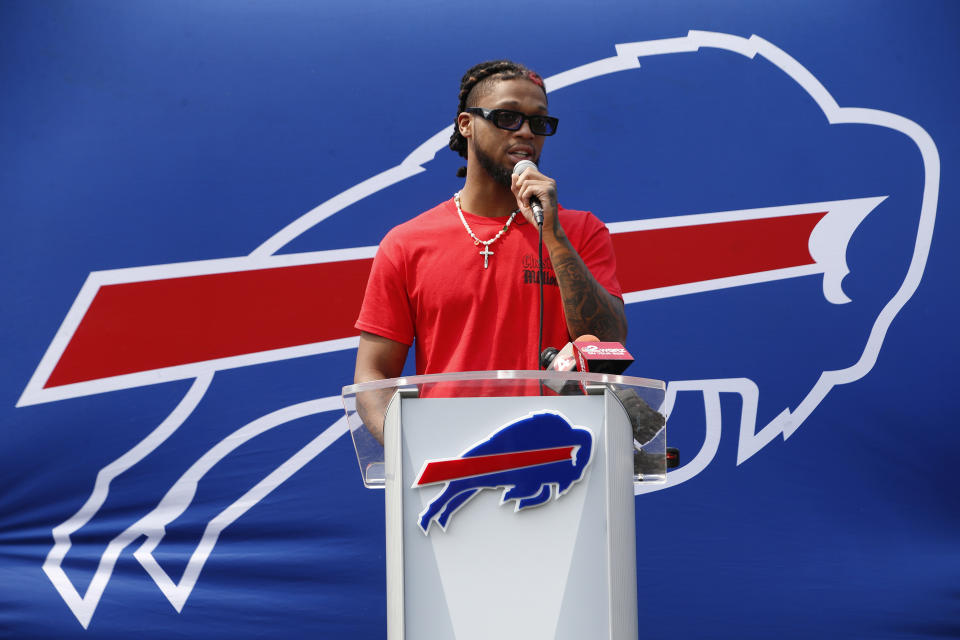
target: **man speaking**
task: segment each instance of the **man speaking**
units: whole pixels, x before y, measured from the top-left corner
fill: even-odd
[[[581,334],[592,334],[604,341],[625,342],[627,326],[611,240],[605,225],[589,212],[568,210],[558,206],[556,183],[536,168],[546,137],[557,132],[558,120],[548,114],[546,91],[541,76],[519,64],[504,60],[480,63],[467,71],[461,82],[455,125],[449,146],[468,161],[457,174],[466,178],[463,189],[446,201],[389,231],[376,254],[356,328],[361,331],[355,371],[355,383],[400,376],[410,345],[415,344],[416,374],[482,370],[538,368],[540,344],[558,346]],[[382,411],[366,407],[365,423],[374,431],[382,429]],[[543,268],[540,272],[538,216],[542,214]],[[539,328],[539,284],[543,284],[542,341]]]

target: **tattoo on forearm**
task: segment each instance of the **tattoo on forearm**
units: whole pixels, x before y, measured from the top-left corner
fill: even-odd
[[[564,250],[551,258],[563,300],[568,329],[573,337],[590,333],[605,341],[624,341],[626,337],[626,320],[622,305],[595,280],[579,256],[571,250]]]

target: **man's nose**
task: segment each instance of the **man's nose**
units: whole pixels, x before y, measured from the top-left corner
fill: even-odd
[[[529,119],[524,119],[522,123],[520,128],[513,133],[525,138],[532,139],[534,135],[530,127]]]

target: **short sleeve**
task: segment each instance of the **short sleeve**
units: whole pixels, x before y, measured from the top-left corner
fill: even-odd
[[[402,255],[395,250],[389,233],[380,246],[375,257],[364,295],[359,316],[355,326],[359,330],[378,335],[408,345],[412,345],[415,333],[414,318],[403,270],[397,265],[402,263]]]

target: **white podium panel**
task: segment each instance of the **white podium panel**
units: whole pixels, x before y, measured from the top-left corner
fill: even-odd
[[[535,639],[637,638],[632,437],[630,423],[616,398],[600,389],[600,395],[457,398],[420,398],[397,395],[388,410],[385,428],[388,565],[388,638],[471,639]],[[466,462],[475,465],[476,456],[464,455],[485,442],[494,447],[503,429],[535,417],[546,418],[551,423],[534,435],[553,434],[543,446],[527,441],[505,445],[514,460],[502,460],[504,453],[485,456],[489,465],[507,465],[507,470],[456,468]],[[450,467],[454,480],[417,486],[418,478],[429,462]],[[565,460],[536,464],[535,455],[567,456]],[[572,434],[579,444],[563,446],[565,437]],[[590,448],[587,459],[573,460]]]

